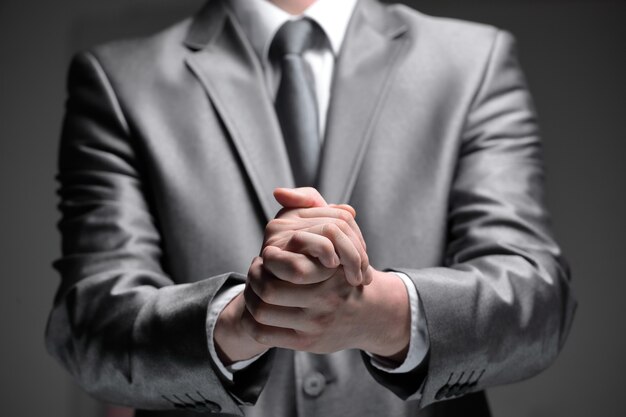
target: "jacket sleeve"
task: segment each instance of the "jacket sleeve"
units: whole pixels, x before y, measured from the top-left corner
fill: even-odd
[[[62,237],[62,256],[54,265],[62,278],[46,330],[46,347],[89,393],[104,401],[144,409],[184,409],[242,415],[211,364],[207,341],[206,324],[208,306],[214,296],[222,287],[242,282],[245,277],[232,273],[206,278],[190,284],[175,284],[162,267],[162,249],[155,211],[150,206],[149,190],[142,178],[143,168],[125,118],[106,75],[93,54],[83,52],[72,61],[68,81],[69,94],[60,147],[58,174],[61,218],[59,226]]]
[[[576,307],[571,290],[568,268],[550,231],[548,215],[543,199],[544,175],[537,122],[530,96],[516,57],[513,37],[505,32],[497,32],[482,80],[468,112],[461,140],[455,176],[450,192],[446,254],[444,266],[425,269],[392,268],[408,275],[415,284],[424,309],[430,341],[430,350],[426,361],[411,374],[394,377],[370,369],[374,377],[404,399],[421,399],[422,406],[496,385],[509,383],[533,376],[552,363],[565,342]]]

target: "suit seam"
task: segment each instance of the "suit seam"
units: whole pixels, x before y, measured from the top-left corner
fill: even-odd
[[[380,113],[389,95],[390,86],[394,77],[397,73],[399,65],[398,60],[403,49],[407,47],[408,39],[397,40],[402,43],[397,46],[397,49],[394,53],[389,62],[392,63],[392,67],[387,69],[381,90],[377,97],[377,101],[373,110],[372,115],[367,124],[364,136],[367,141],[361,149],[358,157],[358,161],[353,165],[349,179],[344,190],[341,195],[344,201],[348,201],[351,196],[352,190],[358,178],[361,166],[372,136],[374,130],[380,117]]]
[[[451,190],[457,180],[460,161],[464,153],[464,148],[469,141],[464,138],[469,122],[470,114],[476,106],[478,101],[486,87],[488,75],[493,64],[498,42],[503,31],[497,28],[493,28],[494,32],[490,47],[481,69],[478,81],[477,86],[472,94],[466,109],[464,111],[462,124],[460,128],[458,142],[455,148],[456,154],[454,157],[456,163],[449,181],[448,186]],[[447,209],[448,217],[450,212],[451,203],[448,197]],[[444,265],[447,265],[447,254],[444,258]]]
[[[451,177],[449,187],[452,187],[458,176],[458,161],[463,152],[463,147],[465,146],[464,133],[467,128],[469,120],[469,116],[475,107],[484,91],[491,68],[493,64],[495,53],[502,31],[499,29],[495,28],[493,37],[486,58],[482,64],[476,89],[472,94],[463,117],[463,121],[459,135],[459,141],[455,158],[457,164]],[[420,407],[427,406],[440,400],[434,399],[434,394],[430,394],[430,399],[427,391],[437,390],[442,389],[437,377],[431,374],[431,364],[429,361],[425,378],[421,387],[422,395],[420,401]],[[425,312],[424,318],[426,321],[427,327],[430,332],[428,313]],[[448,218],[447,222],[449,223],[450,199],[448,199]],[[436,370],[437,374],[441,373],[441,370]],[[420,292],[418,288],[418,297],[420,297]],[[444,261],[444,267],[448,263]],[[432,348],[432,344],[429,352],[429,354]]]
[[[88,51],[83,54],[91,63],[96,75],[100,81],[102,86],[104,89],[110,105],[117,120],[126,135],[130,136],[130,128],[112,84],[102,65],[94,53]]]
[[[463,129],[460,132],[464,132],[467,126],[469,115],[476,105],[485,88],[488,76],[493,63],[496,49],[502,34],[502,30],[498,29],[495,29],[495,33],[488,53],[483,66],[477,87],[473,94],[466,111],[464,117]]]

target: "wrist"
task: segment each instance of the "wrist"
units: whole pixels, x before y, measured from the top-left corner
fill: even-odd
[[[404,282],[396,274],[379,271],[372,268],[373,272],[373,279],[371,284],[364,287],[364,320],[368,323],[362,344],[359,348],[373,354],[384,358],[393,362],[400,363],[405,359],[409,346],[411,331],[411,314],[409,297]]]
[[[218,317],[215,327],[213,336],[217,355],[224,365],[228,366],[234,362],[246,360],[258,355],[266,351],[268,347],[257,342],[245,332],[241,324],[241,318],[245,308],[243,293],[240,293],[224,308]]]

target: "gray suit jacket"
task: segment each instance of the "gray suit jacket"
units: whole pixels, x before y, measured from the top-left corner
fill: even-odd
[[[208,306],[218,290],[242,282],[252,258],[259,253],[266,222],[279,210],[271,195],[274,187],[294,185],[288,159],[258,60],[241,31],[220,0],[210,0],[196,16],[149,38],[112,43],[75,56],[69,75],[69,92],[59,160],[62,257],[54,264],[62,278],[47,329],[47,348],[90,393],[103,400],[147,410],[137,415],[182,415],[192,411],[257,416],[377,416],[489,414],[482,389],[527,378],[548,367],[562,347],[575,309],[567,269],[550,232],[543,197],[543,171],[536,119],[510,34],[485,26],[426,16],[402,6],[385,6],[374,0],[359,1],[336,70],[318,186],[327,201],[354,205],[373,266],[405,272],[416,283],[430,334],[430,354],[416,371],[396,376],[373,369],[357,350],[326,355],[274,350],[250,368],[237,374],[233,385],[221,380],[208,354],[205,326]]]

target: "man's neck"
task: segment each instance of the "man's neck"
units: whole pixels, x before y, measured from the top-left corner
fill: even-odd
[[[317,0],[269,0],[274,4],[280,8],[293,15],[299,15],[303,13],[309,6],[313,4]]]

